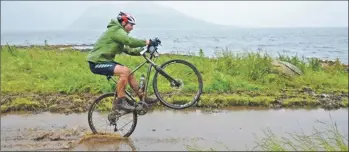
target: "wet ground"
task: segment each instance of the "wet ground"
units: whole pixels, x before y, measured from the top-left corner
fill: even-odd
[[[86,113],[78,114],[55,114],[51,113],[29,114],[7,114],[1,116],[1,150],[90,150],[133,150],[137,151],[144,150],[187,150],[186,145],[197,147],[204,149],[213,148],[216,150],[250,150],[254,148],[256,139],[264,136],[263,130],[269,128],[279,136],[284,136],[288,132],[299,132],[302,128],[304,132],[311,132],[314,126],[318,125],[317,120],[324,121],[332,120],[337,123],[339,130],[346,135],[348,135],[348,109],[342,109],[327,111],[322,109],[310,110],[302,110],[280,109],[279,110],[251,109],[235,108],[237,109],[230,109],[210,111],[196,110],[185,111],[165,110],[156,110],[149,112],[145,115],[138,118],[138,123],[136,129],[132,135],[127,139],[116,136],[92,136],[88,125]]]

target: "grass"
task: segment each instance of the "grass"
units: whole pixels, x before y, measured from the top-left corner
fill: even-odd
[[[19,97],[12,101],[11,104],[2,104],[1,107],[1,112],[12,111],[20,111],[27,110],[32,111],[38,108],[42,108],[46,106],[40,104],[40,103],[36,101],[32,101],[31,99],[23,98]]]
[[[307,94],[299,91],[305,88],[310,88],[318,94],[324,93],[329,94],[348,95],[348,73],[342,65],[337,60],[330,67],[322,67],[319,59],[305,59],[297,57],[289,57],[280,55],[277,59],[289,62],[299,67],[305,75],[294,77],[286,77],[275,72],[275,69],[270,62],[274,59],[267,54],[255,53],[235,54],[228,50],[216,51],[216,58],[207,58],[203,57],[201,49],[201,56],[163,55],[155,62],[159,65],[171,59],[184,59],[194,64],[202,74],[204,86],[202,99],[210,99],[208,100],[201,100],[201,104],[218,105],[254,105],[267,106],[274,101],[287,96],[292,96],[282,104],[287,107],[290,103],[315,104],[317,99],[310,97],[292,97],[293,93],[299,96],[307,96]],[[114,91],[115,87],[111,80],[109,83],[104,76],[96,75],[92,74],[86,61],[87,52],[82,52],[68,49],[61,51],[55,48],[46,46],[42,48],[38,47],[26,48],[18,48],[11,46],[3,46],[1,49],[1,93],[7,95],[32,93],[37,94],[80,94],[87,93],[95,95]],[[126,65],[132,69],[144,61],[143,57],[122,55],[116,57],[116,60]],[[186,85],[183,93],[188,93],[195,89],[194,82],[196,81],[186,74],[181,77]],[[183,71],[183,66],[173,67],[170,66],[165,69],[172,75],[176,75]],[[135,73],[138,80],[141,74],[146,74],[147,67],[145,66]],[[159,89],[162,91],[170,91],[167,83],[160,83]],[[347,100],[343,99],[342,105],[348,105]],[[152,84],[149,87],[150,94],[153,94]],[[153,76],[150,76],[150,83],[152,82]],[[163,82],[161,78],[158,82]]]
[[[269,128],[266,132],[264,130],[265,136],[257,142],[259,148],[265,151],[348,151],[348,137],[343,135],[338,129],[336,123],[330,122],[324,122],[318,121],[325,126],[324,128],[314,127],[311,133],[307,134],[303,131],[294,133],[289,133],[289,137],[277,137]]]
[[[288,133],[289,137],[281,137],[272,132],[269,128],[263,131],[264,135],[261,139],[256,139],[257,144],[254,148],[245,150],[250,151],[308,151],[348,151],[348,136],[343,135],[338,129],[336,124],[332,120],[328,122],[324,122],[318,121],[323,127],[313,127],[313,131],[309,133],[305,133],[304,131]],[[186,145],[187,151],[218,151],[212,148],[208,149],[203,149],[196,145],[195,146],[191,145]],[[232,150],[223,144],[225,150],[232,151]]]

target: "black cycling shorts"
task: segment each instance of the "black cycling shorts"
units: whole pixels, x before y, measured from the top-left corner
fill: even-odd
[[[94,63],[89,61],[89,64],[91,72],[95,74],[104,75],[114,75],[114,70],[116,65],[120,65],[123,66],[123,65],[117,62],[112,62],[114,61],[108,62],[98,63]]]

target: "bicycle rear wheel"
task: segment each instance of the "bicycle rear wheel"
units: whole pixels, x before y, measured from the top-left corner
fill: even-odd
[[[180,85],[176,86],[171,82],[165,78],[162,74],[156,71],[153,79],[153,88],[155,94],[162,104],[170,108],[174,109],[178,109],[178,110],[187,108],[195,104],[199,99],[202,93],[203,84],[201,75],[195,66],[189,62],[182,60],[178,59],[174,59],[166,62],[161,65],[162,70],[180,83]]]
[[[116,97],[115,93],[107,93],[102,95],[93,101],[93,102],[90,106],[88,113],[88,121],[90,128],[94,134],[113,134],[118,133],[123,137],[128,137],[132,134],[136,127],[137,123],[137,113],[135,112],[131,112],[121,116],[116,116],[118,117],[116,122],[117,126],[116,125],[117,132],[114,131],[115,127],[114,125],[110,125],[110,123],[108,119],[108,114],[110,113],[112,106],[113,101]],[[127,131],[124,130],[128,128],[126,125],[130,125]]]

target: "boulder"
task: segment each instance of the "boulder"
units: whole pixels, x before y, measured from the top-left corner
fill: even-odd
[[[287,76],[292,77],[300,75],[303,75],[303,73],[299,68],[292,64],[288,62],[276,60],[274,60],[273,62],[272,60],[272,65],[273,73],[275,73]]]

